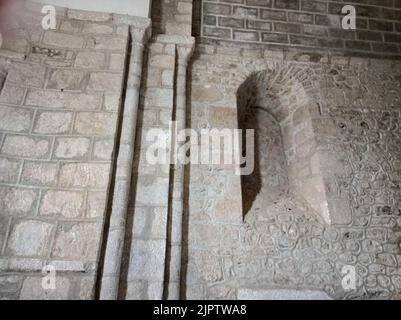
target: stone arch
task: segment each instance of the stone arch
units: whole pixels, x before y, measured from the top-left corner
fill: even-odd
[[[335,174],[341,167],[335,158],[329,159],[319,150],[314,127],[314,120],[320,117],[320,104],[318,92],[310,70],[294,66],[276,64],[264,70],[252,72],[239,87],[237,93],[238,121],[240,128],[245,129],[244,124],[250,128],[246,119],[252,118],[257,119],[253,129],[264,125],[256,122],[264,122],[271,126],[277,123],[281,132],[282,146],[284,150],[286,166],[286,173],[282,175],[285,179],[288,175],[288,190],[306,203],[327,224],[348,224],[351,220],[351,212],[348,198],[339,198],[337,193],[332,190],[332,182],[335,178]],[[255,172],[253,177],[241,177],[244,215],[256,197],[264,183],[261,181],[262,177],[258,177],[258,160],[264,160],[256,150]],[[283,193],[287,191],[286,185],[279,185]],[[256,134],[256,147],[257,149],[260,137]],[[247,190],[247,185],[253,185],[253,190]],[[278,190],[271,189],[273,196]],[[323,159],[331,164],[322,163]],[[254,116],[257,109],[258,116]]]

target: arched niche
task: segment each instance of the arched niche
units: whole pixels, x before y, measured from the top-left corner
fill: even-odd
[[[240,129],[255,129],[255,171],[250,175],[241,177],[243,213],[247,214],[250,210],[263,210],[267,203],[290,192],[307,203],[310,208],[328,225],[337,224],[348,224],[351,220],[351,213],[348,196],[337,192],[333,183],[337,174],[342,174],[342,168],[340,162],[333,154],[326,154],[318,148],[312,119],[320,118],[319,105],[311,86],[306,86],[310,81],[308,74],[296,68],[277,65],[275,68],[254,72],[239,86],[237,93],[238,115],[238,121]],[[271,154],[266,154],[266,149]]]

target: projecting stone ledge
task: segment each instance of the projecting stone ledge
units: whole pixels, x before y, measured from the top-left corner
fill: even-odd
[[[306,290],[284,289],[257,290],[249,289],[238,289],[238,299],[241,300],[332,300],[324,291]]]

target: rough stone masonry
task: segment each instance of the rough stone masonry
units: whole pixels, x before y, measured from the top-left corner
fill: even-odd
[[[290,0],[177,0],[153,1],[150,18],[58,8],[56,30],[42,29],[42,5],[23,0],[14,6],[19,15],[7,22],[0,51],[0,299],[401,299],[401,0],[328,1]],[[148,130],[159,129],[169,133],[169,123],[174,120],[178,129],[255,129],[255,169],[250,176],[236,176],[237,165],[150,165],[146,159]],[[355,6],[357,14],[357,30],[341,29],[342,7],[347,4]],[[42,285],[49,265],[56,271],[54,289]],[[344,285],[344,270],[354,270],[355,287]]]

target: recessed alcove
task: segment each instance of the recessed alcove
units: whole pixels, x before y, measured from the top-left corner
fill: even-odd
[[[241,175],[241,181],[243,212],[244,216],[251,212],[263,211],[268,205],[277,200],[283,201],[287,196],[294,196],[309,206],[311,212],[327,224],[347,224],[352,218],[346,198],[339,199],[336,194],[327,188],[330,181],[334,180],[335,171],[331,170],[335,166],[336,159],[331,159],[331,167],[321,163],[321,159],[325,159],[326,155],[317,148],[316,138],[312,122],[312,113],[318,106],[311,91],[308,91],[300,80],[303,76],[287,67],[277,67],[276,69],[260,71],[250,75],[242,84],[237,91],[238,123],[240,129],[255,129],[254,171],[249,175]]]

